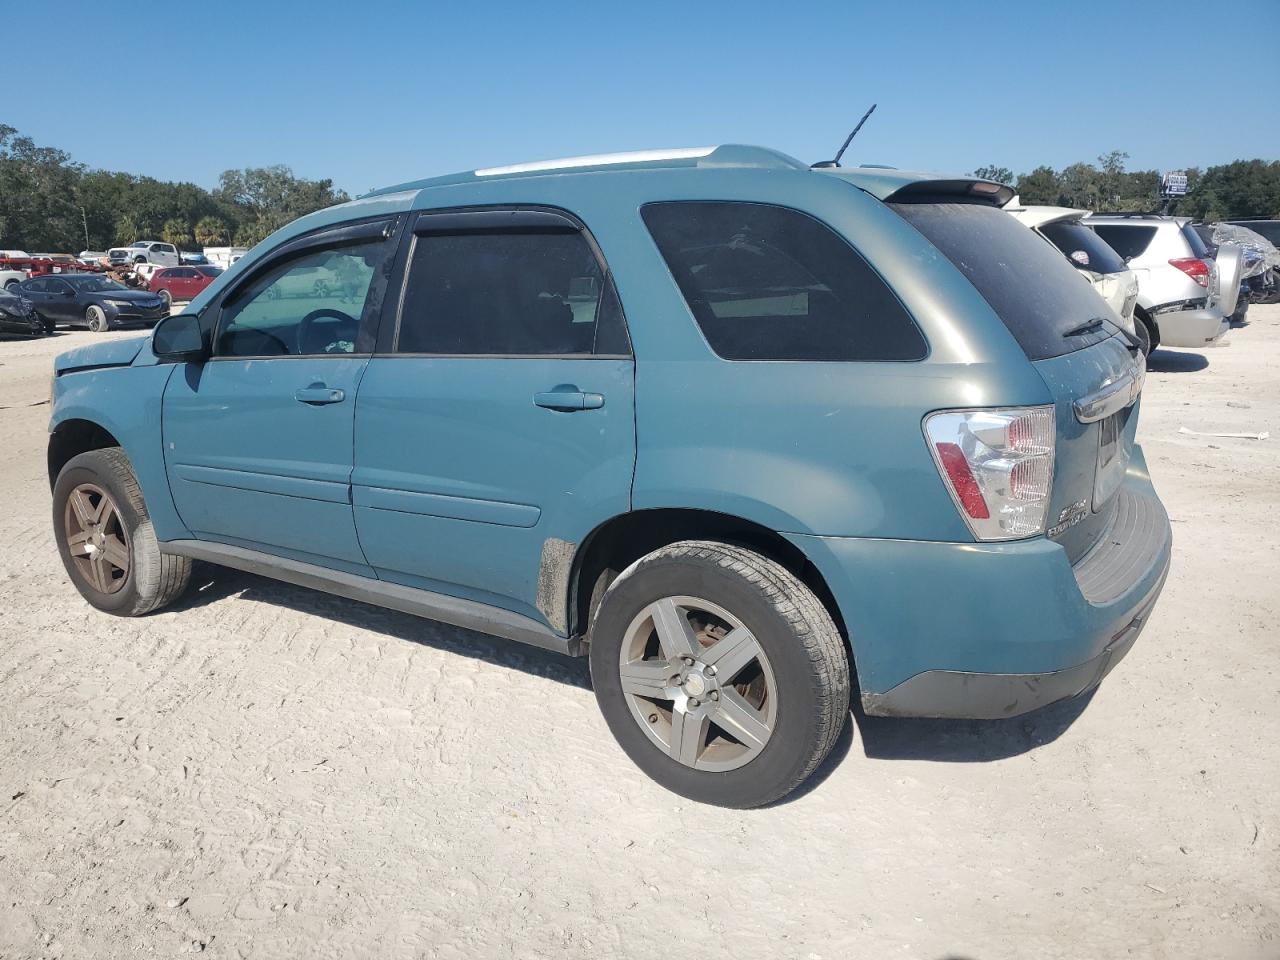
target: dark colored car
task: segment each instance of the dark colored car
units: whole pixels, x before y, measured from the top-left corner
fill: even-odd
[[[149,291],[132,290],[103,276],[88,274],[64,274],[30,279],[17,285],[17,290],[32,303],[40,318],[51,328],[55,325],[86,327],[96,333],[115,328],[151,326],[168,315],[170,307],[162,297]]]
[[[188,266],[160,268],[153,273],[148,284],[148,289],[162,297],[168,303],[175,301],[189,301],[199,294],[223,272],[220,268],[210,265],[192,265]]]
[[[37,314],[31,301],[17,290],[0,291],[0,335],[41,336],[53,332],[53,325],[45,321]]]
[[[1265,220],[1238,220],[1226,222],[1249,229],[1262,236],[1273,244],[1280,247],[1280,219],[1269,219]]]

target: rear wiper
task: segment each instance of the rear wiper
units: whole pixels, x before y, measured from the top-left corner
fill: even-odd
[[[1101,317],[1094,317],[1087,321],[1069,329],[1063,333],[1064,338],[1076,336],[1091,332],[1103,326],[1105,322],[1105,318]]]
[[[1140,349],[1140,341],[1132,334],[1122,327],[1105,317],[1097,316],[1068,330],[1063,333],[1064,338],[1082,335],[1098,329],[1104,325],[1110,326],[1123,336],[1131,349]]]

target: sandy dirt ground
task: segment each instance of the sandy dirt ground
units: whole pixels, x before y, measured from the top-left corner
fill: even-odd
[[[176,608],[134,621],[94,613],[67,582],[52,541],[44,454],[50,360],[57,351],[96,339],[85,332],[0,347],[0,958],[165,956],[201,951],[213,957],[471,958],[716,956],[821,958],[1280,957],[1280,678],[1276,643],[1280,606],[1280,307],[1257,307],[1226,349],[1154,355],[1139,435],[1175,526],[1175,559],[1164,597],[1135,649],[1092,697],[1003,723],[852,720],[833,756],[806,790],[772,809],[737,813],[689,803],[652,785],[614,745],[596,709],[585,664],[228,570],[200,568],[197,589]],[[1219,439],[1179,433],[1270,430],[1270,440]]]

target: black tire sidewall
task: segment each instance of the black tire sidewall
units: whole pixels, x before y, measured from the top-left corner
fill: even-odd
[[[1135,334],[1140,342],[1140,346],[1144,356],[1149,356],[1153,348],[1152,343],[1152,336],[1150,328],[1147,323],[1142,318],[1135,317]]]
[[[117,480],[109,468],[104,468],[102,458],[97,450],[74,457],[60,473],[53,490],[53,516],[56,542],[67,574],[85,600],[98,609],[108,613],[128,615],[140,605],[138,578],[140,566],[139,536],[152,536],[149,517],[139,513],[127,492]],[[130,568],[124,587],[114,593],[104,594],[85,583],[75,567],[66,542],[63,514],[69,493],[82,483],[91,483],[105,490],[115,503],[123,522],[129,530]]]
[[[811,661],[789,622],[763,593],[748,581],[712,561],[686,557],[647,560],[634,572],[619,578],[609,590],[593,624],[590,663],[596,698],[610,730],[633,762],[660,785],[691,799],[728,807],[755,807],[779,798],[799,782],[819,735],[813,704],[818,693]],[[710,601],[733,613],[754,633],[766,653],[775,680],[778,703],[774,730],[762,753],[743,766],[726,772],[699,771],[666,756],[649,738],[632,715],[621,686],[618,667],[621,644],[628,627],[648,604],[667,596],[691,596]]]

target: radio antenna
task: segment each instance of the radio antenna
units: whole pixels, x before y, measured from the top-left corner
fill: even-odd
[[[833,160],[813,164],[813,168],[831,168],[840,166],[840,161],[853,139],[876,108],[877,104],[873,103],[864,114],[848,136],[835,156]]]

